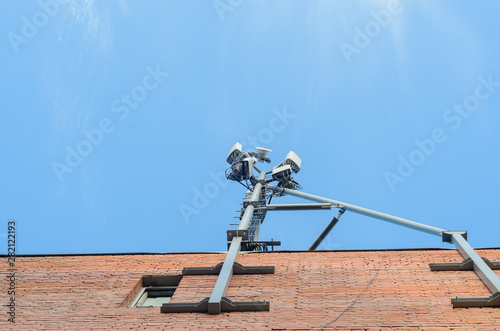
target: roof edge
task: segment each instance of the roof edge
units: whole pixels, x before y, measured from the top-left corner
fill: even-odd
[[[38,257],[73,256],[92,256],[135,255],[178,255],[193,254],[191,255],[200,254],[223,254],[227,252],[170,252],[166,253],[156,252],[124,252],[120,253],[78,253],[68,254],[64,253],[56,254],[16,254],[15,257]],[[313,251],[305,250],[280,250],[270,251],[248,252],[241,252],[244,253],[250,254],[261,253],[300,253],[323,252],[353,252],[376,251],[385,251],[386,249],[352,249],[353,250],[317,250]],[[388,249],[386,251],[423,251],[446,250],[454,250],[457,248],[453,248],[402,248]],[[498,250],[500,247],[484,247],[482,248],[473,248],[476,250]],[[8,257],[8,254],[0,254],[0,257]]]

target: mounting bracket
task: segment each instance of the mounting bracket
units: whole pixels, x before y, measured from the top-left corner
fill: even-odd
[[[453,308],[460,308],[483,307],[500,307],[500,292],[496,292],[489,297],[483,298],[459,298],[451,299],[451,301]]]
[[[500,307],[500,291],[497,291],[489,297],[483,298],[457,298],[451,299],[451,301],[453,308],[461,308],[484,307]],[[431,263],[429,264],[431,271],[475,271],[475,267],[474,260],[470,257],[459,263]],[[486,258],[482,257],[482,259],[487,266],[492,270],[500,270],[500,262],[492,262]]]
[[[275,270],[275,266],[244,266],[237,262],[234,262],[233,267],[233,275],[246,274],[274,274]],[[223,264],[222,262],[213,267],[188,267],[183,269],[182,275],[218,275],[222,268]]]
[[[431,263],[429,264],[431,271],[470,271],[474,270],[474,266],[473,262],[471,258],[466,258],[463,262],[457,263]],[[482,257],[483,260],[490,269],[495,270],[500,270],[500,262],[492,262],[486,258]]]
[[[244,240],[248,240],[248,229],[243,229],[245,230],[228,230],[227,233],[227,241],[230,242],[232,241],[234,237],[241,237],[243,241]]]
[[[469,307],[487,306],[496,307],[499,301],[498,294],[500,291],[500,278],[494,273],[490,267],[475,251],[467,241],[467,231],[450,231],[393,216],[350,204],[298,191],[267,184],[266,187],[275,192],[287,194],[313,201],[323,203],[329,203],[334,207],[350,211],[416,230],[442,237],[442,241],[454,244],[462,256],[466,259],[470,258],[475,273],[491,292],[492,296],[485,298],[459,299],[452,299],[453,307],[461,307],[465,305]],[[461,268],[469,268],[468,265]]]
[[[461,231],[443,231],[442,234],[442,242],[452,243],[453,234],[458,234],[463,236],[466,241],[467,239],[467,231],[463,230],[459,230]]]
[[[222,297],[220,303],[220,312],[250,311],[269,311],[270,307],[270,303],[266,301],[240,302],[235,302],[225,297]],[[170,303],[164,304],[161,308],[161,313],[175,313],[194,312],[211,313],[209,309],[209,301],[210,297],[208,297],[197,303]]]

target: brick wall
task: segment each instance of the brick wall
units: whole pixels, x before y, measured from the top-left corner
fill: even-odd
[[[271,302],[270,312],[240,312],[211,315],[197,313],[161,314],[159,308],[123,307],[143,275],[180,274],[183,267],[213,266],[224,260],[224,254],[181,254],[54,256],[17,257],[16,300],[17,304],[15,329],[23,330],[38,329],[106,329],[125,330],[156,329],[264,329],[287,330],[320,328],[337,317],[366,286],[375,274],[385,251],[341,251],[337,252],[273,252],[241,254],[237,261],[244,265],[275,265],[276,273],[267,275],[234,275],[226,297],[235,301],[267,300]],[[462,262],[462,258],[456,250],[405,250],[401,251],[388,251],[377,278],[352,307],[326,329],[351,330],[375,330],[384,329],[407,330],[471,330],[500,329],[500,308],[453,309],[449,299],[456,297],[486,297],[491,294],[473,271],[451,272],[431,272],[428,264],[434,262]],[[209,296],[218,276],[184,276],[171,302],[194,302]],[[11,328],[4,304],[8,303],[6,272],[2,267],[0,301],[1,306],[0,328]],[[500,261],[500,249],[478,250],[479,255],[494,261]],[[7,265],[6,256],[0,259],[1,266]]]

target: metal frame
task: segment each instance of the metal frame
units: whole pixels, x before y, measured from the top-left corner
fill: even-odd
[[[255,267],[245,267],[236,262],[240,251],[258,249],[258,245],[265,245],[267,242],[260,242],[260,226],[266,215],[267,211],[284,210],[329,210],[333,207],[339,209],[338,215],[333,218],[308,250],[315,250],[332,229],[338,222],[340,217],[346,210],[437,236],[441,237],[444,242],[453,243],[466,260],[461,264],[450,266],[431,266],[431,270],[473,270],[493,294],[487,298],[480,298],[452,299],[453,307],[500,307],[500,279],[492,270],[491,266],[497,266],[496,262],[485,262],[468,243],[466,231],[451,231],[397,217],[354,205],[298,191],[302,187],[287,174],[288,178],[277,178],[273,175],[271,180],[266,180],[266,175],[274,173],[270,172],[264,173],[255,166],[256,161],[270,162],[266,155],[269,150],[258,149],[259,153],[241,152],[241,144],[236,143],[230,151],[227,162],[231,165],[229,175],[226,171],[226,178],[237,181],[252,191],[247,193],[239,218],[240,222],[237,230],[231,230],[227,232],[228,249],[224,262],[212,267],[184,268],[183,275],[218,275],[216,283],[210,296],[197,303],[171,303],[163,304],[161,312],[207,312],[211,314],[234,311],[269,311],[270,303],[265,301],[245,302],[233,302],[225,297],[233,274],[265,274],[274,273],[274,267],[259,266]],[[269,202],[274,194],[281,196],[286,194],[317,202],[308,204],[282,204],[266,205],[266,194],[267,190],[272,191]],[[290,152],[285,161],[277,166],[286,164],[291,153],[297,157],[293,161],[298,161],[294,173],[299,172],[301,160],[295,153]],[[278,180],[281,187],[269,184],[274,180]],[[259,173],[258,181],[253,175],[253,168]],[[241,171],[241,162],[245,162],[245,170]],[[253,190],[248,187],[248,179],[252,183]],[[247,181],[247,185],[243,184],[242,180]]]
[[[457,248],[462,256],[466,259],[470,259],[473,264],[473,270],[493,294],[489,297],[485,298],[460,298],[452,299],[451,301],[454,308],[473,307],[500,307],[500,280],[498,277],[486,263],[473,249],[461,233],[452,233],[452,242]]]
[[[282,194],[287,194],[309,200],[318,202],[329,203],[334,207],[343,210],[348,210],[360,214],[375,218],[409,228],[441,237],[444,242],[453,243],[463,257],[472,261],[472,266],[474,271],[480,279],[492,293],[491,297],[485,298],[458,298],[452,299],[453,308],[470,307],[500,307],[500,279],[485,262],[474,250],[467,241],[467,231],[450,231],[412,221],[342,202],[285,188],[281,188],[270,184],[266,184],[266,188]],[[324,233],[333,222],[332,228],[337,223],[334,218],[324,231]]]
[[[237,231],[228,231],[228,236],[232,237],[230,246],[223,264],[215,267],[213,269],[218,269],[218,277],[210,297],[206,298],[198,303],[167,303],[162,306],[161,311],[165,313],[172,312],[207,312],[210,314],[218,314],[224,311],[268,311],[270,306],[269,302],[264,301],[248,302],[233,302],[225,297],[232,277],[236,270],[241,273],[246,268],[236,262],[244,237],[248,237],[248,229],[256,206],[259,200],[265,177],[265,173],[260,172],[259,181],[254,187],[253,191],[248,201],[244,205],[245,210],[242,217]],[[274,273],[274,267],[247,267],[245,273]],[[206,274],[207,270],[201,270],[198,268],[191,268],[187,270],[183,269],[183,274]],[[208,272],[215,272],[217,271],[211,270]]]
[[[351,211],[360,214],[396,224],[438,236],[442,236],[443,231],[447,231],[446,230],[397,217],[368,209],[350,204],[326,198],[306,193],[279,187],[270,184],[266,184],[266,188],[273,190],[273,191],[295,196],[313,201],[325,203],[330,203],[332,207]]]
[[[233,274],[233,266],[236,261],[238,254],[240,250],[243,237],[239,236],[235,236],[233,239],[220,272],[212,293],[208,302],[208,314],[217,314],[221,312],[221,301],[223,297],[225,297],[229,284]],[[255,186],[249,201],[237,230],[247,230],[248,228],[255,209],[254,203],[257,203],[259,199],[262,187],[262,183],[258,182]],[[265,180],[265,173],[259,173],[259,180]]]

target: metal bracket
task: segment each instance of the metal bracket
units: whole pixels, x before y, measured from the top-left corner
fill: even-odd
[[[266,204],[265,209],[271,211],[282,211],[307,210],[331,210],[332,205],[330,204],[332,203],[313,203],[307,204],[301,203],[303,204],[273,204],[267,205]]]
[[[221,297],[220,311],[215,311],[211,312],[209,309],[209,297],[208,297],[197,303],[165,303],[161,308],[161,313],[172,313],[195,312],[206,312],[214,314],[217,314],[221,312],[249,311],[269,311],[270,307],[270,303],[266,301],[240,302],[234,302],[229,299],[225,297]]]
[[[451,299],[451,301],[453,308],[460,308],[483,307],[500,307],[500,292],[496,292],[489,297],[483,298],[459,298]]]
[[[459,298],[451,299],[451,301],[453,308],[461,308],[484,307],[500,307],[500,291],[495,291],[490,297],[482,298]],[[431,263],[429,264],[431,271],[476,271],[477,266],[472,258],[466,258],[465,260],[459,263]],[[478,256],[479,261],[483,261],[490,270],[491,273],[494,273],[491,270],[500,270],[500,262],[493,262],[483,257],[480,260]],[[485,282],[483,278],[479,278],[484,282]]]
[[[244,230],[228,230],[227,233],[227,241],[230,242],[231,242],[234,237],[242,237],[242,240],[246,241],[247,239],[248,241],[248,230],[246,229]]]
[[[254,206],[256,209],[258,206],[258,201],[251,201],[245,200],[243,203],[243,209],[247,208],[250,205]]]
[[[470,271],[474,270],[474,266],[473,262],[471,258],[466,258],[463,262],[459,263],[431,263],[429,264],[431,271]],[[493,262],[483,257],[482,259],[490,269],[495,270],[500,270],[500,262]]]
[[[235,262],[233,265],[233,274],[237,275],[242,274],[274,274],[275,270],[275,266],[244,266],[239,263]],[[213,267],[191,267],[183,268],[182,275],[218,275],[222,268],[223,264],[222,262]]]
[[[208,297],[196,303],[167,303],[162,305],[161,309],[161,313],[172,313],[195,312],[207,312],[208,310],[208,305],[209,297]]]
[[[442,234],[442,242],[452,243],[452,236],[455,234],[460,234],[465,238],[463,239],[467,240],[467,231],[465,230],[460,230],[458,231],[443,231]]]

